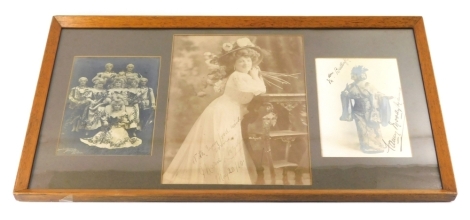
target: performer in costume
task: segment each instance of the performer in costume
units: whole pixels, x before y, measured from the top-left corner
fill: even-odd
[[[143,127],[144,126],[150,124],[153,122],[153,118],[154,112],[156,109],[155,95],[154,94],[153,89],[147,86],[148,79],[143,77],[140,79],[141,99],[141,100],[139,104],[140,114],[140,121]]]
[[[112,72],[113,66],[113,64],[111,63],[106,63],[105,66],[105,70],[106,71],[97,73],[97,75],[91,80],[93,81],[98,78],[103,79],[104,81],[104,88],[109,88],[109,84],[111,83],[113,78],[117,75],[113,70]]]
[[[128,108],[132,108],[134,113],[132,122],[130,123],[128,128],[129,132],[132,136],[136,136],[136,131],[141,129],[140,113],[139,104],[141,101],[142,90],[139,87],[139,78],[135,77],[129,77],[127,81],[128,82],[127,95],[127,106]]]
[[[120,78],[120,79],[124,80],[124,87],[127,87],[128,85],[128,80],[131,78],[140,78],[142,77],[141,74],[133,72],[134,68],[134,65],[132,64],[128,64],[126,67],[126,71],[122,71],[117,74],[116,77],[116,78]]]
[[[120,95],[115,95],[111,103],[104,108],[104,113],[101,118],[101,122],[103,126],[103,129],[91,138],[81,138],[80,141],[88,145],[101,148],[114,149],[136,147],[142,144],[142,140],[136,137],[129,137],[128,133],[126,130],[126,128],[130,122],[129,119],[130,114],[125,106],[124,101],[124,97]]]
[[[365,153],[371,154],[384,152],[384,145],[382,140],[381,125],[384,126],[388,125],[390,118],[390,107],[388,99],[392,97],[385,96],[376,89],[373,85],[366,81],[367,77],[366,71],[369,70],[362,66],[355,66],[351,72],[351,79],[355,81],[347,85],[345,89],[341,94],[341,98],[343,111],[340,120],[343,121],[355,121],[360,145],[360,150]]]
[[[230,46],[223,45],[224,53],[216,58],[218,63],[233,69],[226,82],[224,93],[210,103],[196,121],[190,130],[180,148],[163,175],[162,183],[167,184],[253,184],[256,180],[256,169],[247,151],[242,138],[241,123],[245,106],[256,96],[266,92],[266,88],[257,65],[261,59],[261,49],[253,45],[248,38],[242,38]]]
[[[72,88],[68,98],[69,102],[69,108],[73,110],[65,124],[72,126],[72,131],[77,132],[84,129],[85,124],[83,116],[85,109],[91,101],[92,92],[91,92],[90,88],[86,87],[86,84],[88,80],[85,76],[78,79],[80,85]]]
[[[91,100],[90,104],[86,108],[83,118],[85,118],[86,126],[85,125],[86,135],[93,135],[94,131],[95,131],[102,126],[101,118],[104,113],[104,104],[103,102],[107,96],[107,92],[104,88],[105,80],[99,77],[96,77],[93,79],[94,87],[90,89],[91,93]]]

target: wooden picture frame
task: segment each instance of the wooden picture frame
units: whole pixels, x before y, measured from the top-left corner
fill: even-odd
[[[52,21],[24,145],[14,190],[14,197],[20,201],[189,201],[453,201],[457,195],[457,191],[434,76],[422,17],[200,17],[118,16],[54,16]],[[205,188],[179,186],[155,189],[138,186],[133,189],[132,185],[121,188],[107,188],[103,186],[76,188],[51,186],[42,188],[30,187],[36,164],[45,158],[38,160],[38,147],[45,118],[47,114],[46,107],[52,94],[48,92],[52,86],[61,82],[53,81],[54,71],[60,61],[58,51],[62,45],[65,32],[70,30],[85,30],[91,32],[99,30],[125,30],[129,32],[136,31],[140,34],[147,30],[162,31],[187,31],[192,34],[199,34],[196,30],[207,30],[207,34],[226,34],[226,30],[232,31],[234,36],[239,30],[243,34],[267,31],[278,31],[281,35],[290,30],[321,31],[383,30],[392,32],[396,30],[411,31],[415,47],[408,48],[416,51],[416,59],[422,80],[413,82],[424,86],[422,100],[428,112],[429,125],[436,161],[436,170],[440,187],[429,189],[417,186],[410,189],[389,187],[368,188],[364,186],[339,188],[285,188],[281,186],[237,187],[209,186]],[[170,55],[153,54],[153,56],[162,56],[159,65],[170,65],[173,61],[167,59]],[[305,74],[319,75],[311,68],[306,68]],[[164,44],[173,44],[174,37],[167,42],[161,39]],[[311,175],[314,187],[316,175],[314,171]],[[159,86],[170,82],[159,79]],[[320,105],[322,103],[308,103],[309,107]],[[348,178],[362,178],[351,176],[342,178],[347,182]],[[306,80],[307,87],[315,83]],[[411,94],[404,92],[402,97],[406,98]],[[340,160],[338,156],[328,160],[330,161]],[[154,149],[161,149],[164,147],[152,145]],[[340,57],[353,57],[350,53]],[[304,58],[306,63],[315,61]],[[137,54],[123,54],[123,56],[132,56]],[[103,56],[111,56],[105,51]],[[302,49],[306,55],[309,50]],[[403,89],[410,85],[404,85],[402,80]],[[428,148],[427,153],[434,155]],[[159,110],[166,113],[166,108]],[[163,102],[167,104],[167,96]],[[158,156],[157,152],[150,156]],[[380,161],[379,157],[372,161]],[[79,56],[85,54],[73,54]]]

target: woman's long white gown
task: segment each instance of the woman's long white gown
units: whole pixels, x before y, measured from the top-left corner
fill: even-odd
[[[174,158],[164,173],[162,180],[162,184],[253,184],[256,172],[243,142],[241,128],[241,122],[243,115],[243,111],[248,103],[252,100],[254,96],[266,92],[266,88],[262,79],[255,80],[248,74],[235,71],[228,78],[223,95],[217,98],[209,104],[196,121]]]

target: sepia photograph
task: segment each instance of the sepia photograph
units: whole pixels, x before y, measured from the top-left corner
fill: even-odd
[[[69,92],[64,110],[61,131],[56,152],[57,155],[151,155],[152,147],[153,131],[156,106],[156,100],[160,61],[160,57],[75,57],[69,85]]]
[[[410,142],[397,60],[393,58],[385,59],[359,58],[317,58],[315,61],[317,74],[318,102],[321,139],[322,157],[412,157]]]
[[[162,184],[220,184],[243,185],[312,185],[306,97],[305,68],[302,35],[252,35],[248,36],[234,35],[174,35],[166,123],[162,180]]]

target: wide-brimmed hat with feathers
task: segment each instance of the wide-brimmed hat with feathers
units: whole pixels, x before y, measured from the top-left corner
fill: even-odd
[[[206,81],[206,85],[214,86],[215,92],[220,92],[224,90],[225,84],[224,78],[227,78],[230,74],[230,68],[232,68],[234,60],[232,54],[243,49],[251,49],[259,53],[259,56],[257,60],[253,60],[252,65],[257,66],[262,62],[264,55],[268,53],[259,47],[253,44],[248,37],[238,38],[234,43],[224,43],[222,46],[222,51],[220,54],[216,54],[209,52],[204,53],[205,61],[209,71]],[[280,73],[260,71],[260,73],[263,77],[263,79],[267,86],[272,86],[282,90],[281,85],[291,83],[282,78],[296,78],[301,73]],[[200,91],[197,96],[203,97],[207,93]]]
[[[218,55],[214,57],[213,58],[210,62],[211,63],[220,65],[225,66],[229,65],[234,60],[231,60],[231,55],[234,53],[243,49],[252,49],[259,53],[259,55],[260,55],[256,61],[253,61],[253,66],[258,65],[263,60],[264,54],[263,56],[264,51],[259,47],[253,44],[249,38],[243,37],[245,38],[241,38],[237,39],[234,43],[224,43],[222,46],[222,52]]]

